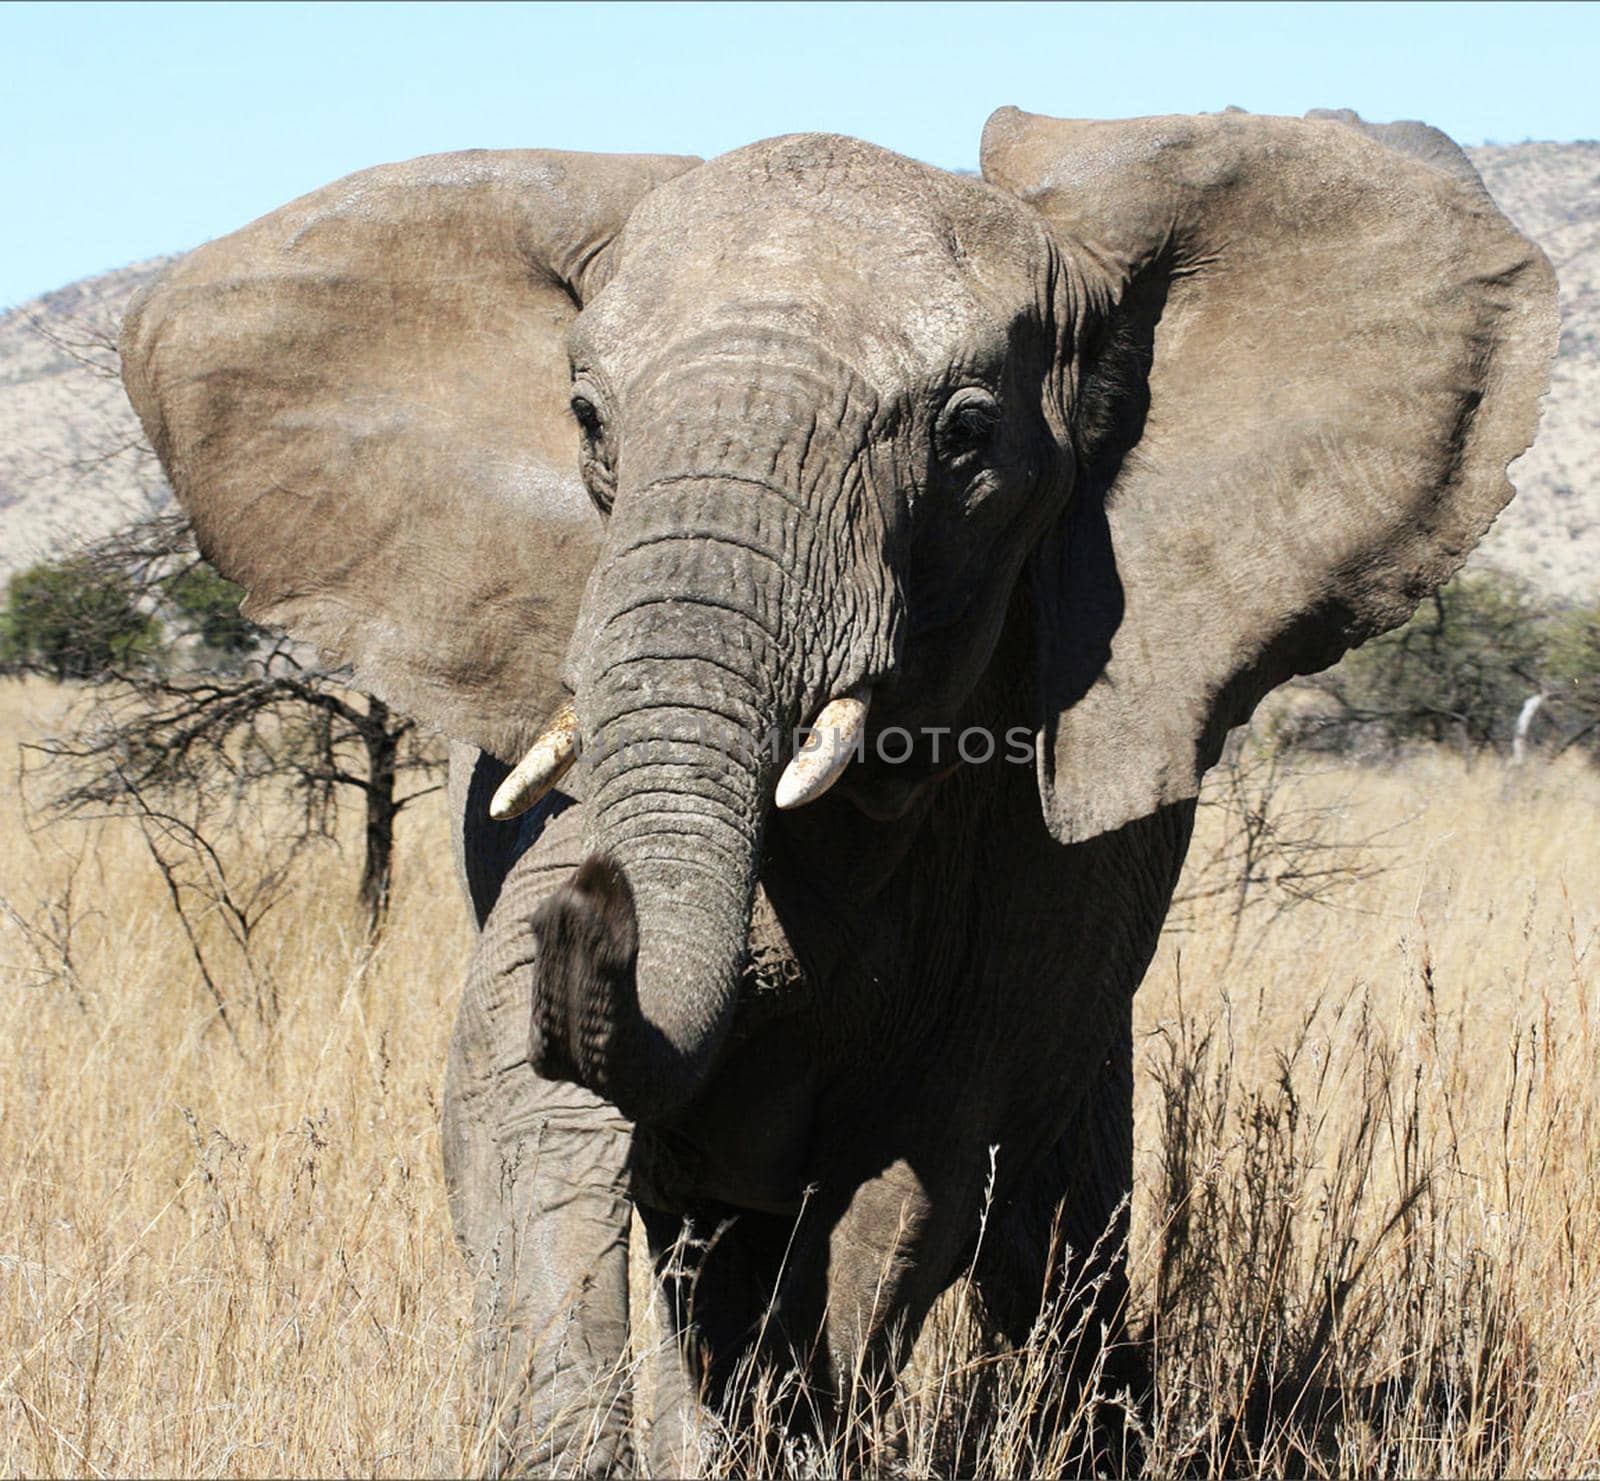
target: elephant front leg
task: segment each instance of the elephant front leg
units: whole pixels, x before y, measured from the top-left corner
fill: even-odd
[[[443,1153],[453,1224],[475,1276],[482,1356],[480,1400],[485,1463],[490,1470],[566,1475],[614,1475],[630,1468],[628,1243],[631,1214],[627,1168],[633,1129],[615,1108],[579,1086],[542,1080],[528,1064],[529,999],[525,976],[527,919],[537,898],[561,876],[526,857],[512,870],[480,940],[452,1042],[444,1111]]]
[[[1115,1474],[1137,1473],[1141,1464],[1136,1431],[1127,1424],[1127,1404],[1137,1413],[1149,1399],[1148,1353],[1129,1333],[1127,1247],[1132,1180],[1133,1112],[1131,997],[1120,1008],[1111,1045],[1073,1119],[994,1220],[979,1253],[975,1272],[983,1307],[995,1330],[1014,1348],[1041,1343],[1054,1350],[1060,1369],[1058,1386],[1037,1405],[1035,1429],[1041,1455],[1050,1453],[1065,1430],[1079,1426],[1075,1464],[1088,1471],[1110,1467]],[[1082,1396],[1090,1386],[1100,1397],[1086,1404]]]
[[[803,1246],[794,1265],[801,1280],[809,1267],[819,1274],[822,1317],[821,1352],[829,1378],[827,1393],[816,1397],[816,1409],[825,1416],[840,1461],[849,1471],[879,1466],[903,1444],[896,1407],[896,1379],[936,1298],[952,1277],[979,1211],[982,1187],[981,1168],[920,1156],[896,1158],[856,1186],[837,1213],[829,1217],[825,1204],[816,1210],[828,1224],[825,1259],[814,1263]]]
[[[577,1087],[538,1080],[524,1067],[507,1069],[495,1091],[499,1114],[484,1118],[481,1098],[465,1090],[466,1032],[459,1026],[445,1108],[445,1166],[455,1230],[474,1274],[481,1348],[480,1417],[490,1471],[610,1475],[628,1466],[629,1398],[627,1386],[629,1205],[626,1166],[631,1129],[614,1110]]]

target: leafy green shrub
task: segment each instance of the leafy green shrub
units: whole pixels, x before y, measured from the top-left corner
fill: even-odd
[[[8,584],[5,609],[0,619],[0,659],[10,668],[43,671],[59,680],[91,678],[113,669],[143,666],[158,661],[166,652],[162,622],[140,602],[139,588],[130,573],[81,557],[72,557],[55,562],[41,562],[13,576]]]
[[[1556,681],[1553,666],[1554,617],[1521,580],[1489,572],[1464,573],[1425,601],[1407,624],[1354,650],[1338,665],[1306,682],[1315,700],[1281,721],[1280,736],[1290,744],[1328,750],[1392,751],[1410,743],[1426,742],[1462,750],[1509,749],[1522,707],[1532,695],[1550,694]],[[1596,646],[1591,667],[1593,712],[1600,715],[1600,613],[1592,613]]]
[[[1561,731],[1560,750],[1578,744],[1593,757],[1600,759],[1600,603],[1571,609],[1552,617],[1548,625],[1547,679],[1551,706]]]
[[[195,634],[207,649],[226,658],[236,658],[250,651],[262,637],[261,629],[240,614],[239,606],[244,594],[242,587],[223,577],[207,563],[198,561],[163,583],[164,595],[173,608],[175,625]]]

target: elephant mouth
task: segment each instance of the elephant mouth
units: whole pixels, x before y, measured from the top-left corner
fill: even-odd
[[[838,786],[839,795],[870,820],[880,823],[900,822],[911,814],[961,769],[964,763],[959,759],[937,762],[913,758],[901,763],[891,763],[870,757],[857,762],[845,773]]]
[[[928,800],[967,763],[955,753],[957,728],[915,723],[898,724],[892,711],[873,727],[856,759],[841,775],[837,788],[839,795],[870,820],[886,824],[903,820]]]

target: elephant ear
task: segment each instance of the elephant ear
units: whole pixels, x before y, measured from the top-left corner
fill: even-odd
[[[1395,151],[1413,156],[1454,177],[1469,189],[1487,196],[1487,190],[1466,152],[1442,131],[1416,120],[1405,120],[1388,123],[1375,123],[1364,120],[1352,109],[1312,109],[1305,116],[1307,120],[1335,122],[1354,129]]]
[[[649,190],[699,163],[691,158],[477,150],[377,167],[332,184],[186,256],[134,303],[123,328],[122,355],[125,387],[211,562],[247,590],[243,611],[353,665],[360,682],[394,705],[500,758],[519,758],[554,700],[558,671],[600,531],[577,472],[577,436],[568,409],[567,329],[583,302],[605,283],[612,240]]]
[[[1040,551],[1035,572],[1040,649],[1040,782],[1047,822],[1063,842],[1080,841],[1194,796],[1227,735],[1277,683],[1330,665],[1348,648],[1405,620],[1422,597],[1454,572],[1512,494],[1505,467],[1530,444],[1558,327],[1554,277],[1542,253],[1503,218],[1444,135],[1406,125],[1394,136],[1347,118],[1304,120],[1231,114],[1102,122],[1057,120],[1004,109],[985,128],[982,173],[1038,210],[1062,254],[1076,332],[1069,377],[1079,480],[1059,534]]]

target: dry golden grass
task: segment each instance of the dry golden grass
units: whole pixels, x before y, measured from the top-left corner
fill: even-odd
[[[1566,1474],[1600,1469],[1600,973],[1591,957],[1600,923],[1600,778],[1576,764],[1509,776],[1503,768],[1428,757],[1391,771],[1295,778],[1298,797],[1343,797],[1357,832],[1399,819],[1382,875],[1350,886],[1334,911],[1308,905],[1233,935],[1226,897],[1165,944],[1138,1002],[1138,1184],[1133,1239],[1136,1321],[1149,1329],[1157,1385],[1143,1444],[1149,1473]],[[350,858],[313,851],[257,937],[255,988],[240,970],[222,979],[239,1044],[220,1026],[134,827],[78,824],[30,834],[10,788],[0,818],[4,1064],[0,1064],[0,1471],[9,1474],[452,1474],[477,1470],[468,1284],[450,1237],[437,1152],[438,1099],[451,1016],[469,945],[439,798],[405,818],[394,925],[376,955],[363,949]],[[1031,1432],[1050,1370],[1050,1343],[998,1361],[962,1349],[950,1312],[934,1323],[913,1368],[894,1465],[908,1474],[1017,1472],[1060,1468],[1074,1439]],[[0,755],[49,719],[54,691],[8,684],[0,692]],[[278,1014],[255,1009],[276,988]]]
[[[62,912],[64,882],[72,878],[71,966],[36,954],[12,920],[3,924],[5,1058],[0,1080],[0,1465],[5,1474],[245,1475],[454,1472],[469,1464],[469,1287],[450,1235],[437,1152],[437,1106],[450,1021],[470,943],[440,807],[416,819],[406,840],[394,928],[377,958],[364,953],[350,858],[311,853],[294,891],[264,926],[263,965],[275,975],[281,1010],[274,1026],[260,1023],[242,991],[231,1004],[243,1052],[222,1032],[134,827],[62,827],[29,836],[12,793],[0,826],[0,896],[35,926]],[[4,752],[30,727],[15,686],[6,687]]]
[[[1399,820],[1383,853],[1388,872],[1350,887],[1333,910],[1305,906],[1241,937],[1233,956],[1223,924],[1166,939],[1136,1005],[1139,1098],[1133,1255],[1140,1310],[1172,1324],[1154,1343],[1159,1395],[1152,1456],[1169,1466],[1185,1454],[1213,1471],[1316,1474],[1571,1475],[1600,1471],[1600,839],[1600,778],[1578,761],[1514,772],[1498,762],[1424,756],[1390,770],[1298,777],[1300,795],[1345,798],[1351,831],[1370,833]]]

